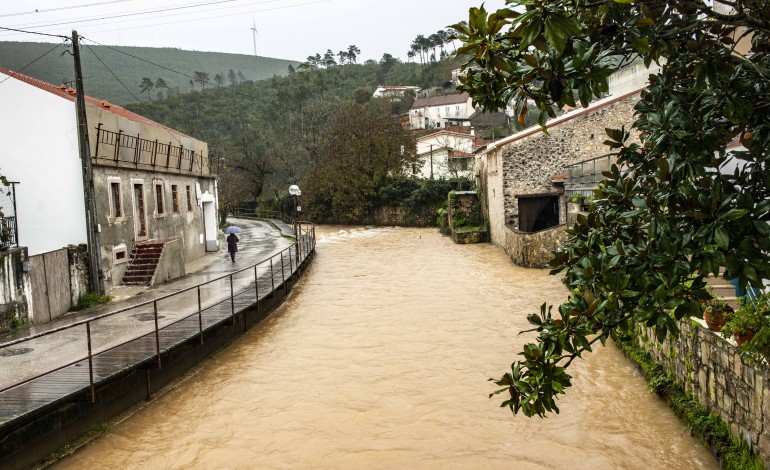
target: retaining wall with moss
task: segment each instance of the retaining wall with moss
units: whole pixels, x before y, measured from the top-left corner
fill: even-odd
[[[670,372],[675,376],[679,384],[702,404],[722,418],[730,427],[733,435],[742,438],[763,461],[766,467],[770,469],[770,369],[767,364],[756,364],[739,355],[736,347],[721,336],[702,327],[699,323],[686,319],[679,322],[680,332],[679,339],[666,339],[663,343],[658,342],[651,328],[643,328],[637,338],[641,347],[649,351]]]

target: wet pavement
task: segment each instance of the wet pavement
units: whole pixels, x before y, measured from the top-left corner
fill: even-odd
[[[55,329],[121,309],[126,311],[91,322],[92,349],[96,352],[155,330],[153,303],[139,307],[133,307],[225,276],[223,280],[212,282],[200,289],[203,306],[215,303],[230,295],[230,273],[235,289],[254,280],[254,269],[237,274],[239,270],[252,266],[282,251],[292,244],[293,240],[285,237],[294,234],[291,227],[279,221],[232,219],[228,222],[241,228],[239,247],[235,262],[231,261],[222,234],[219,250],[185,265],[186,276],[155,286],[119,286],[108,290],[107,294],[113,297],[113,301],[107,304],[68,314],[48,324],[23,326],[9,335],[0,335],[0,343],[6,342]],[[88,355],[88,344],[85,324],[26,342],[0,349],[3,365],[0,369],[0,390],[4,388]],[[159,326],[162,327],[197,309],[198,302],[197,289],[157,302]],[[266,268],[261,266],[257,275],[262,275]]]

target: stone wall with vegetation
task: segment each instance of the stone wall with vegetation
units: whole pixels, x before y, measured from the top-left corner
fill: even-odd
[[[754,452],[762,458],[766,466],[770,469],[770,370],[766,364],[753,363],[738,354],[738,349],[719,335],[702,327],[696,322],[686,319],[679,322],[681,332],[678,340],[667,339],[663,343],[657,342],[652,328],[644,328],[638,336],[640,346],[647,350],[673,374],[684,389],[702,404],[721,417],[730,427],[733,435],[744,440]]]
[[[516,265],[524,267],[541,268],[545,266],[550,259],[550,252],[566,241],[568,235],[565,229],[565,225],[560,225],[551,228],[532,233],[522,232],[510,227],[506,227],[506,236],[504,248]]]
[[[16,247],[0,251],[0,278],[3,282],[0,286],[0,333],[5,333],[20,325],[28,322],[31,317],[31,288],[29,274],[23,270],[23,263],[28,259],[26,247]]]

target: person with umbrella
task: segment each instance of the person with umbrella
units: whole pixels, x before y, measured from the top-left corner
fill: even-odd
[[[236,226],[230,226],[225,228],[224,232],[230,234],[227,238],[228,247],[228,251],[230,255],[232,262],[236,261],[235,260],[235,254],[238,250],[237,244],[239,240],[235,234],[241,232],[240,228]]]

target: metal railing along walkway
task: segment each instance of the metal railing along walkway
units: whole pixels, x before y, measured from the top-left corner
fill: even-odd
[[[299,240],[279,253],[256,264],[197,285],[161,297],[26,337],[0,344],[0,356],[6,374],[12,374],[10,381],[6,376],[0,386],[0,428],[14,420],[78,393],[86,393],[94,402],[96,385],[130,368],[146,365],[160,369],[162,354],[180,344],[195,338],[203,345],[206,330],[227,321],[235,323],[236,315],[244,309],[254,306],[259,309],[260,301],[282,288],[288,290],[288,284],[298,272],[304,262],[315,250],[315,227],[308,222],[299,223],[300,231]]]

